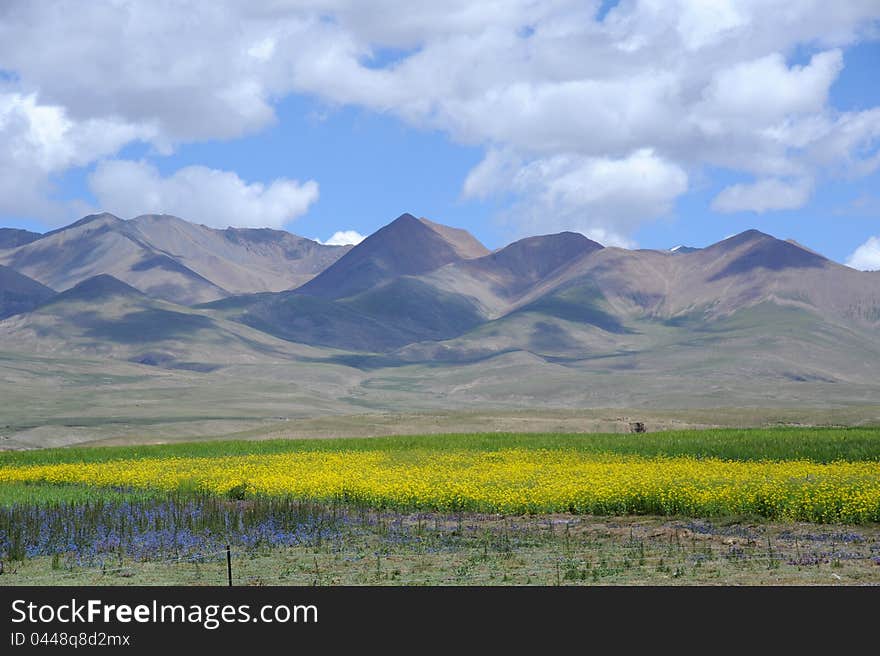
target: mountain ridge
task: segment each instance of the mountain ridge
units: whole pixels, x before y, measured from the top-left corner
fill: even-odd
[[[168,215],[142,215],[126,221],[107,212],[84,217],[70,225],[47,233],[38,238],[13,248],[0,250],[0,262],[58,291],[63,291],[92,276],[106,273],[126,282],[145,293],[174,302],[191,304],[210,301],[240,293],[283,290],[298,286],[321,271],[347,251],[349,247],[325,246],[287,232],[238,229],[217,230]]]
[[[17,272],[25,276],[43,250],[54,256],[52,266],[76,268],[79,280],[54,297],[58,301],[117,293],[177,301],[295,343],[367,353],[392,353],[420,343],[481,339],[487,330],[515,331],[500,342],[550,353],[575,353],[585,344],[629,344],[631,335],[660,328],[707,327],[762,304],[796,308],[829,325],[873,330],[880,326],[880,278],[839,265],[802,245],[750,229],[703,248],[677,252],[606,247],[578,233],[564,232],[523,238],[491,252],[468,232],[404,213],[353,247],[333,250],[283,231],[244,228],[210,229],[167,215],[142,215],[128,221],[105,212],[90,216],[2,254],[8,261],[24,265]],[[237,294],[231,280],[242,286],[242,270],[259,277],[249,265],[254,260],[276,262],[278,252],[317,272],[302,286]],[[307,258],[313,253],[339,255],[328,264]],[[82,242],[102,247],[83,253]],[[112,270],[87,277],[85,273],[106,268]],[[216,255],[215,272],[205,269]],[[113,262],[125,275],[119,276],[108,264]]]

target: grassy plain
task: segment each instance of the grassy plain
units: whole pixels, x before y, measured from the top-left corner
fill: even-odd
[[[676,430],[640,434],[628,433],[466,433],[388,436],[371,438],[231,440],[220,440],[124,446],[78,447],[0,452],[0,467],[52,463],[105,462],[111,460],[153,458],[215,457],[237,455],[263,455],[305,452],[372,451],[398,452],[412,450],[450,451],[455,450],[490,451],[517,448],[527,449],[570,450],[586,453],[628,454],[646,456],[687,456],[745,461],[768,460],[806,460],[823,463],[836,461],[880,461],[880,427],[778,427],[765,429],[730,429]]]
[[[712,521],[662,517],[600,517],[579,515],[511,516],[468,514],[439,514],[361,513],[355,510],[341,531],[321,540],[310,539],[299,544],[270,547],[233,545],[233,582],[237,585],[833,585],[880,585],[880,526],[817,525],[801,523],[776,523],[752,517],[735,517]],[[173,551],[147,559],[114,552],[93,561],[77,561],[73,554],[42,555],[7,564],[0,585],[226,585],[226,564],[223,549],[197,557],[178,557]]]
[[[378,369],[350,366],[331,361],[262,360],[225,366],[209,372],[154,367],[45,349],[0,346],[0,449],[61,447],[77,444],[129,444],[222,439],[322,438],[441,433],[511,432],[593,433],[628,432],[631,420],[645,422],[649,431],[729,427],[880,425],[879,386],[861,382],[794,381],[759,374],[744,366],[742,357],[727,357],[727,365],[707,360],[702,349],[687,367],[677,351],[665,352],[659,364],[636,353],[562,364],[524,353],[506,353],[475,363],[452,366],[403,365]],[[226,350],[218,349],[214,357],[196,361],[209,364],[226,361]],[[874,360],[866,356],[858,358],[863,367]],[[764,362],[751,356],[748,367]]]

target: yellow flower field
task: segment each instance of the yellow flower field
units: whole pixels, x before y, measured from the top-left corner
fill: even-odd
[[[873,462],[838,462],[823,464],[800,460],[749,462],[683,457],[650,457],[580,453],[566,450],[509,449],[498,451],[365,451],[311,452],[215,457],[131,459],[94,463],[73,463],[0,467],[0,482],[47,482],[169,490],[196,489],[221,494],[243,489],[247,494],[347,500],[382,507],[490,511],[508,513],[541,512],[642,513],[705,515],[748,513],[778,518],[825,522],[880,522],[880,464]]]

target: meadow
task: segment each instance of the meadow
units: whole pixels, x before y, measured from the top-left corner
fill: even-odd
[[[637,574],[646,581],[666,578],[668,565],[703,576],[710,572],[736,580],[739,565],[761,560],[797,570],[832,563],[860,579],[880,576],[880,550],[876,543],[880,513],[880,428],[780,428],[665,432],[642,434],[491,434],[413,436],[355,439],[207,442],[129,447],[73,448],[0,453],[0,560],[17,563],[15,581],[67,578],[81,582],[98,572],[136,571],[144,583],[145,566],[164,583],[220,557],[226,543],[274,571],[278,560],[313,560],[316,581],[370,583],[369,555],[398,561],[397,570],[411,574],[393,582],[437,582],[428,572],[446,571],[443,559],[503,557],[504,563],[492,573],[492,582],[531,582],[535,562],[551,563],[534,576],[547,584],[565,551],[560,527],[605,525],[611,528],[590,539],[603,544],[601,560],[642,565],[615,568],[625,581]],[[680,527],[704,537],[687,549],[656,557],[652,534],[642,537],[639,558],[626,549],[621,524],[630,526],[629,543],[646,525]],[[739,533],[759,536],[729,543],[724,530],[694,531],[695,521],[711,526],[749,526]],[[584,563],[596,561],[583,552],[577,581],[602,582]],[[802,549],[797,534],[809,546],[811,535],[833,536],[822,548]],[[778,545],[762,545],[761,533],[776,532]],[[810,576],[797,574],[791,581],[811,582]],[[425,572],[411,570],[416,556]],[[710,561],[720,568],[699,569]],[[711,533],[716,547],[705,546]]]
[[[742,461],[771,460],[807,460],[824,464],[838,460],[880,462],[880,427],[775,427],[766,429],[744,428],[725,428],[698,430],[669,430],[641,434],[619,433],[584,433],[500,432],[400,435],[384,437],[328,439],[282,439],[197,441],[149,445],[50,448],[18,451],[0,451],[0,467],[34,464],[104,462],[119,459],[210,457],[236,455],[264,455],[284,453],[353,451],[374,451],[400,452],[421,449],[436,451],[464,450],[475,451],[493,451],[516,448],[558,450],[563,449],[586,453],[607,453],[652,456],[681,456],[706,457]]]

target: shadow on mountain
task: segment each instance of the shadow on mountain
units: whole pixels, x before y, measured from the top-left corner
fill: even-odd
[[[344,301],[345,305],[353,308],[374,320],[393,326],[408,333],[417,340],[441,340],[460,335],[482,323],[485,319],[476,304],[468,297],[436,289],[416,279],[403,277],[374,290],[369,291]]]
[[[825,258],[793,244],[759,233],[760,237],[756,238],[748,233],[739,237],[750,237],[755,243],[742,255],[736,258],[720,271],[709,278],[710,283],[726,278],[747,273],[757,269],[765,269],[773,271],[780,271],[792,268],[823,268],[827,262]]]
[[[199,331],[215,328],[215,322],[207,316],[186,314],[160,309],[146,309],[130,313],[120,318],[112,320],[93,319],[84,334],[88,337],[128,344],[177,339],[187,337]]]
[[[302,343],[370,352],[394,349],[413,340],[413,336],[407,331],[381,323],[343,304],[317,297],[296,293],[286,293],[273,296],[268,302],[258,303],[234,319],[279,338]]]
[[[611,333],[620,334],[625,334],[633,332],[625,327],[621,321],[599,306],[605,298],[595,285],[588,283],[568,287],[551,295],[543,297],[519,309],[517,313],[531,312],[579,323],[592,325]]]
[[[603,249],[602,245],[587,238],[579,233],[563,232],[554,234],[531,237],[519,240],[493,253],[472,262],[473,268],[483,268],[489,272],[503,270],[509,273],[512,279],[508,280],[507,287],[497,290],[508,295],[515,295],[583,255]]]
[[[532,332],[529,338],[529,345],[530,349],[540,352],[548,351],[553,352],[563,350],[582,350],[581,345],[574,339],[570,335],[565,329],[557,324],[545,321],[539,321],[534,324]]]
[[[35,241],[43,236],[41,233],[32,232],[27,230],[11,228],[0,228],[0,249],[12,249]]]
[[[145,258],[130,267],[132,271],[146,271],[154,269],[159,269],[172,272],[182,273],[186,275],[194,275],[208,282],[203,276],[199,276],[191,270],[179,262],[165,255],[160,254]]]
[[[11,268],[0,265],[0,319],[17,314],[31,311],[54,296],[56,292],[34,280],[17,272]]]

